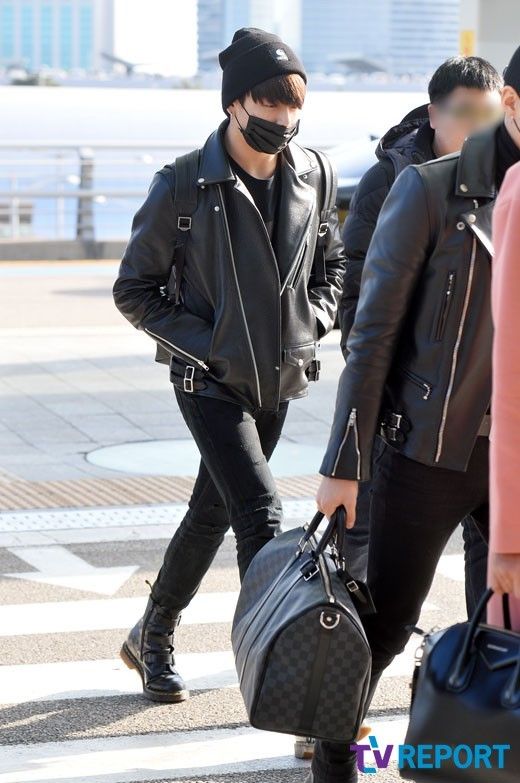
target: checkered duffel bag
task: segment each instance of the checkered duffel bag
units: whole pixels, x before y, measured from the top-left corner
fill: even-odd
[[[232,627],[232,643],[241,690],[251,724],[256,728],[341,742],[354,741],[362,721],[371,670],[371,653],[358,612],[369,613],[374,611],[367,585],[351,578],[345,567],[345,517],[342,507],[332,517],[320,540],[315,533],[324,515],[318,512],[307,527],[290,530],[276,537],[261,549],[251,563],[244,577]]]

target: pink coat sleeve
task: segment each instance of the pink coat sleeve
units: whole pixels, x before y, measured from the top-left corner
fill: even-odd
[[[490,551],[500,553],[520,553],[520,164],[516,164],[507,173],[495,206],[493,221],[493,237],[495,253],[492,265],[492,308],[495,331],[493,353],[492,427],[490,437]],[[488,615],[490,622],[497,621],[498,599],[493,597]],[[520,626],[520,607],[518,601],[514,601],[513,613],[515,628]]]

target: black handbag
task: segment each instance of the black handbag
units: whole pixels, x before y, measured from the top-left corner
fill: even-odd
[[[443,630],[426,634],[416,660],[416,674],[413,679],[411,713],[405,744],[413,746],[448,746],[451,750],[442,751],[448,758],[437,758],[438,766],[417,768],[415,756],[413,764],[401,764],[400,777],[419,783],[437,781],[444,783],[520,783],[520,633],[511,630],[508,596],[503,596],[505,629],[479,622],[493,592],[490,588],[484,593],[470,622],[460,623]],[[476,751],[477,746],[510,745],[510,750],[494,751],[489,758],[490,769],[479,755],[488,751]]]
[[[260,729],[343,742],[354,741],[359,729],[367,694],[371,669],[371,653],[358,612],[375,611],[366,584],[351,578],[345,568],[344,511],[337,509],[319,542],[315,533],[324,515],[318,512],[307,527],[290,530],[274,538],[257,553],[244,576],[233,622],[231,638],[241,690],[251,725]]]

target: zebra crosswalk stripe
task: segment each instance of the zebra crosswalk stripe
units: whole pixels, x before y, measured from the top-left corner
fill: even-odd
[[[142,688],[140,679],[136,672],[128,669],[120,658],[4,666],[0,666],[0,704],[21,704],[26,702],[65,700],[94,697],[100,698],[140,693]],[[235,687],[238,683],[232,650],[202,653],[176,653],[176,663],[191,691]],[[414,653],[418,643],[413,638],[404,650],[392,663],[383,674],[383,678],[412,676]]]
[[[132,627],[143,613],[146,605],[147,597],[101,599],[6,605],[0,607],[0,636],[10,636],[52,633],[62,633],[97,630],[106,630]],[[199,593],[184,612],[181,622],[185,624],[226,623],[232,620],[237,598],[237,592],[216,592],[214,593]]]
[[[137,780],[143,783],[160,778],[179,780],[191,777],[301,768],[307,765],[295,758],[292,751],[293,737],[282,734],[259,731],[246,726],[235,729],[219,729],[91,739],[7,746],[3,747],[0,769],[0,783],[34,783],[42,781],[48,783],[89,781],[87,783],[129,783]],[[371,721],[380,746],[387,744],[398,744],[403,741],[407,724],[405,715],[393,719]]]

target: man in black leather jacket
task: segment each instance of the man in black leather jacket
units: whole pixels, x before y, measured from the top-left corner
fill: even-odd
[[[368,578],[377,612],[363,619],[372,654],[372,674],[365,712],[383,671],[407,643],[432,583],[438,560],[450,535],[465,515],[471,513],[486,534],[488,523],[488,466],[492,328],[490,301],[491,261],[491,219],[494,202],[507,168],[520,160],[520,48],[506,70],[502,101],[505,118],[498,125],[467,138],[461,152],[407,168],[398,177],[383,206],[370,246],[362,275],[359,304],[347,345],[348,359],[340,380],[331,437],[320,469],[323,477],[317,496],[318,507],[329,517],[340,504],[346,508],[349,526],[355,523],[358,481],[370,480],[373,471]],[[313,761],[314,783],[354,783],[357,779],[355,753],[345,745],[318,741]],[[372,446],[378,432],[384,437],[385,445],[372,467]]]
[[[143,615],[122,646],[121,655],[142,676],[144,696],[154,701],[181,701],[188,697],[187,687],[175,666],[172,638],[182,610],[191,602],[231,524],[236,539],[239,570],[241,579],[256,552],[281,530],[282,506],[268,462],[279,439],[290,399],[305,397],[309,381],[319,378],[316,347],[335,322],[344,269],[344,254],[335,207],[323,221],[324,179],[317,155],[293,142],[305,96],[306,74],[297,56],[279,37],[254,28],[237,30],[230,46],[219,55],[223,70],[222,105],[227,118],[201,149],[196,170],[196,208],[190,215],[176,214],[176,166],[166,166],[154,176],[146,201],[135,215],[131,234],[113,290],[116,306],[133,325],[149,334],[157,343],[156,361],[167,363],[179,407],[201,454],[201,464],[187,513],[169,545]],[[189,230],[181,276],[177,277],[179,228]]]
[[[346,344],[354,321],[364,263],[381,208],[397,176],[410,164],[420,164],[449,153],[459,151],[468,133],[494,121],[503,80],[490,63],[478,57],[455,56],[447,60],[435,71],[428,85],[430,103],[417,108],[408,114],[382,137],[376,149],[377,161],[363,176],[354,194],[342,232],[347,262],[338,316],[341,328],[341,348],[346,361],[348,354]],[[468,616],[472,614],[479,598],[486,585],[487,545],[472,517],[468,516],[463,521],[463,529],[466,572],[466,601]],[[367,578],[371,481],[360,483],[357,501],[355,526],[346,531],[350,573],[363,580]],[[297,748],[297,756],[312,757],[314,743],[308,738]],[[375,459],[381,445],[378,438],[374,446]]]
[[[428,87],[430,103],[413,111],[383,136],[376,149],[377,162],[363,176],[355,193],[342,231],[347,263],[339,315],[341,327],[341,348],[346,360],[348,354],[346,344],[354,319],[359,296],[360,282],[364,263],[380,211],[393,183],[400,172],[409,165],[423,163],[446,154],[459,151],[467,135],[494,121],[501,88],[503,84],[502,78],[490,63],[478,57],[457,56],[448,59],[433,74]],[[486,585],[487,546],[472,518],[468,516],[463,521],[466,581],[466,601],[468,616],[472,615],[480,596]],[[351,572],[365,579],[368,558],[370,482],[363,482],[359,488],[356,515],[356,524],[347,534]],[[375,457],[380,444],[376,441]]]

